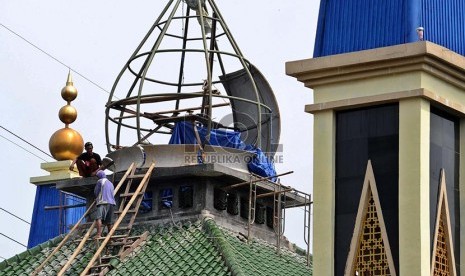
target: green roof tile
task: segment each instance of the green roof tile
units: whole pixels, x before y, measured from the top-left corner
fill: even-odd
[[[146,241],[144,242],[123,260],[114,262],[115,269],[111,270],[107,275],[201,275],[216,275],[220,276],[239,275],[312,275],[311,268],[306,267],[304,257],[294,254],[283,249],[281,256],[277,255],[274,247],[264,242],[256,241],[249,244],[240,241],[235,234],[217,226],[213,220],[207,220],[203,222],[198,221],[194,223],[188,222],[179,227],[163,227],[146,224],[138,225],[133,228],[133,235],[141,234],[146,231],[150,233]],[[61,240],[64,237],[58,237],[0,263],[0,275],[29,275],[39,265]],[[56,275],[77,246],[75,242],[67,242],[44,268],[39,275]],[[96,248],[94,242],[88,242],[66,273],[66,275],[75,275],[81,272],[95,252]]]

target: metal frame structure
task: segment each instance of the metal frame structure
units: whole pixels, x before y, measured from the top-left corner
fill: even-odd
[[[273,227],[276,237],[276,250],[277,254],[281,254],[281,244],[285,229],[286,214],[285,210],[288,208],[300,207],[304,207],[304,240],[306,244],[306,256],[307,266],[310,266],[310,262],[311,214],[311,206],[313,203],[311,200],[311,195],[290,187],[284,186],[279,181],[275,182],[269,180],[273,177],[279,177],[294,173],[293,170],[270,177],[263,177],[253,174],[248,175],[250,180],[223,187],[222,190],[227,191],[241,188],[245,186],[249,186],[248,191],[248,219],[246,227],[247,231],[247,242],[250,243],[252,236],[251,229],[256,217],[256,213],[257,199],[271,197],[273,197]],[[264,193],[259,193],[257,187],[261,183],[266,183],[271,185],[270,190]],[[302,200],[297,200],[298,197]]]
[[[258,133],[254,141],[254,146],[261,148],[262,142],[262,126],[273,120],[268,114],[279,114],[279,110],[273,110],[263,102],[259,89],[252,73],[253,66],[242,54],[214,0],[169,0],[157,19],[122,69],[113,85],[106,107],[105,133],[108,153],[128,144],[121,139],[129,137],[122,132],[127,131],[137,134],[133,145],[149,143],[147,139],[154,134],[171,134],[173,123],[184,120],[198,122],[207,127],[206,142],[208,143],[212,129],[219,128],[238,130],[235,124],[241,124],[236,119],[233,126],[221,124],[213,119],[218,114],[213,114],[213,109],[221,109],[230,103],[213,103],[218,100],[229,101],[241,101],[255,106],[257,116],[254,128]],[[243,98],[223,93],[216,86],[224,81],[212,77],[216,71],[220,77],[239,69],[247,75],[253,89],[253,100]],[[179,69],[175,81],[166,80],[161,74],[153,74],[153,68],[160,70],[162,55],[178,55],[180,60],[175,60],[166,67],[171,67],[179,61]],[[201,54],[204,60],[201,65],[195,64],[197,71],[202,71],[204,75],[192,81],[183,82],[188,73],[190,56]],[[153,111],[153,106],[162,104],[170,107],[163,111],[157,109]],[[231,58],[237,67],[230,70],[226,58]],[[230,50],[220,50],[220,45],[223,41]],[[264,135],[265,139],[278,143],[271,135]],[[181,103],[195,105],[185,108],[181,108]],[[133,80],[122,81],[127,75],[132,76]],[[174,29],[176,25],[181,27],[179,35]],[[116,133],[115,141],[111,140],[110,133]],[[168,40],[174,44],[165,45],[165,40]],[[191,24],[193,20],[197,20],[199,24]],[[199,114],[193,114],[194,110],[200,110]],[[162,93],[157,93],[155,89],[161,89]],[[208,10],[212,10],[212,15],[208,15]],[[275,100],[272,93],[268,96]],[[197,15],[190,15],[194,10]],[[116,131],[109,130],[116,126]],[[171,45],[182,45],[177,48]],[[231,106],[233,113],[235,106]],[[196,99],[198,103],[193,104]]]

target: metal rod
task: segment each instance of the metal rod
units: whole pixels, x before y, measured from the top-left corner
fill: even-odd
[[[161,13],[143,39],[131,56],[130,60],[136,55],[143,46],[163,17],[174,0],[170,0],[166,5]],[[114,83],[112,88],[108,99],[108,103],[110,102],[114,95],[117,86],[122,76],[126,70],[129,66],[129,62],[123,66]],[[105,120],[105,133],[107,149],[108,152],[111,152],[111,144],[109,138],[109,129],[108,120]],[[108,106],[105,112],[108,119],[110,109]],[[118,128],[117,138],[118,142],[117,143],[119,146],[119,137],[120,133]]]
[[[214,55],[213,51],[215,50],[216,46],[216,30],[217,20],[212,20],[212,26],[210,40],[210,50],[209,54],[210,72],[210,76],[213,72],[213,67]],[[216,18],[216,13],[213,12],[213,18]]]
[[[248,226],[247,228],[248,232],[247,237],[247,241],[249,244],[251,240],[250,235],[251,237],[251,225],[255,222],[256,212],[256,195],[257,197],[256,188],[257,190],[256,184],[252,182],[252,175],[249,175],[250,180],[249,193],[249,207],[248,222]]]
[[[171,110],[164,111],[151,113],[147,113],[145,114],[152,115],[159,115],[171,113],[176,112],[180,112],[189,111],[198,110],[202,108],[203,107],[194,107],[190,108],[187,108]],[[227,103],[224,103],[220,104],[215,104],[212,106],[213,108],[220,107],[228,106],[231,104]]]
[[[221,52],[220,52],[217,44],[215,44],[215,51],[214,51],[217,55],[219,64],[221,69],[222,74],[225,75],[226,75],[226,70],[225,70],[223,61],[221,56]]]
[[[82,204],[69,205],[57,206],[46,206],[45,205],[44,210],[48,211],[49,210],[54,210],[62,208],[63,209],[73,208],[84,207],[88,205],[86,203],[82,203]]]
[[[172,11],[169,16],[167,22],[164,26],[152,49],[151,53],[147,60],[147,66],[143,68],[143,71],[139,86],[137,98],[136,114],[137,138],[138,140],[142,136],[140,130],[141,123],[140,120],[141,97],[143,89],[145,79],[148,72],[148,69],[153,61],[155,54],[159,47],[168,28],[169,28],[171,21],[175,14],[182,0],[177,0]]]
[[[307,266],[310,267],[310,249],[311,245],[310,243],[311,233],[310,235],[311,227],[311,204],[308,204],[308,211],[307,208],[307,203],[305,206],[305,215],[308,215],[305,222],[307,226],[307,235],[306,239],[307,249],[306,256]],[[311,197],[309,194],[309,202],[311,202]]]
[[[198,0],[197,2],[199,10],[199,14],[201,29],[203,43],[203,47],[205,54],[205,59],[207,70],[207,86],[204,92],[204,98],[208,95],[208,103],[203,102],[202,105],[204,111],[207,103],[209,106],[207,114],[208,118],[207,131],[205,137],[205,142],[210,144],[210,140],[212,124],[211,121],[212,113],[211,103],[212,105],[212,88],[211,90],[212,84],[211,67],[209,61],[209,57],[210,51],[207,46],[207,41],[206,34],[204,26],[205,26],[205,20],[202,7],[201,0]]]
[[[274,197],[273,202],[274,202],[273,207],[273,221],[274,231],[276,235],[277,239],[276,243],[277,253],[279,256],[281,252],[281,239],[282,235],[281,228],[281,213],[282,207],[280,191],[281,193],[281,186],[280,182],[277,183],[279,184],[275,186],[275,191],[273,194]],[[276,192],[276,187],[278,190],[278,192]]]
[[[231,189],[239,187],[244,186],[250,183],[254,183],[268,180],[272,178],[287,175],[293,173],[293,171],[289,171],[289,172],[282,173],[277,175],[265,177],[259,177],[259,179],[256,179],[251,181],[247,181],[235,184],[229,186],[223,187],[224,190],[229,189]],[[253,176],[258,177],[258,176],[254,174]],[[274,182],[271,183],[275,184]]]
[[[289,188],[291,189],[286,189],[281,191],[271,192],[266,193],[257,195],[257,198],[261,198],[283,193],[292,191],[295,189]]]
[[[134,118],[137,116],[135,115],[130,115],[126,116],[123,116],[113,117],[113,121],[114,120],[129,119]]]
[[[132,145],[134,146],[138,145],[138,144],[147,139],[152,135],[157,132],[160,128],[164,126],[165,125],[160,125],[158,126],[153,130],[146,134],[144,137],[140,138],[138,142]]]
[[[257,128],[258,132],[257,139],[257,146],[261,149],[261,126],[262,124],[261,103],[258,91],[258,88],[252,75],[244,58],[234,38],[230,32],[228,27],[225,22],[216,4],[213,0],[207,0],[210,4],[213,10],[219,18],[219,22],[227,36],[234,50],[239,57],[240,62],[246,71],[249,77],[256,96],[258,116]]]
[[[189,26],[189,20],[190,8],[187,8],[186,17],[185,27],[184,29],[182,49],[183,49],[181,56],[180,70],[179,71],[178,86],[177,93],[181,93],[182,84],[182,80],[184,75],[184,66],[186,51],[185,51],[187,44],[187,38]],[[180,99],[176,99],[175,109],[178,110],[179,108]]]

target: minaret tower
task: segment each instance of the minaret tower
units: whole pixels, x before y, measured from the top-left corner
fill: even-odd
[[[47,240],[67,231],[67,225],[71,224],[82,215],[85,210],[85,207],[75,208],[67,208],[69,205],[82,204],[86,202],[83,198],[57,190],[55,186],[58,181],[79,177],[77,172],[69,170],[70,163],[83,151],[83,137],[76,131],[68,126],[77,119],[77,110],[69,103],[76,99],[78,91],[73,84],[71,73],[69,71],[66,85],[61,91],[61,96],[68,103],[59,110],[59,118],[65,125],[65,127],[55,132],[51,137],[49,141],[49,149],[51,154],[58,161],[52,162],[42,163],[41,168],[51,174],[45,176],[31,177],[30,182],[37,186],[36,195],[29,238],[28,247],[32,247]],[[59,207],[46,210],[46,206],[54,206]]]
[[[370,3],[359,0],[349,2],[321,0],[314,59],[294,61],[286,63],[287,74],[293,76],[313,90],[314,103],[305,106],[305,111],[314,115],[314,177],[313,181],[314,209],[313,239],[314,275],[458,275],[465,270],[465,236],[463,232],[465,221],[465,180],[464,140],[465,126],[465,53],[463,27],[465,21],[463,1],[438,2],[433,0],[381,1]]]

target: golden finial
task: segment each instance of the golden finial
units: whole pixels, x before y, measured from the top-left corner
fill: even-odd
[[[69,70],[66,86],[61,91],[61,96],[68,103],[59,110],[59,118],[65,125],[65,127],[55,132],[51,137],[49,141],[49,149],[53,157],[58,161],[65,160],[73,160],[83,151],[84,143],[82,136],[76,130],[69,128],[69,124],[73,123],[77,117],[77,110],[70,104],[77,96],[77,89],[74,87],[72,79],[71,73]]]
[[[61,95],[64,100],[68,102],[68,104],[76,98],[78,93],[77,89],[74,87],[72,78],[70,70],[69,71],[67,80],[66,85],[61,91]]]

